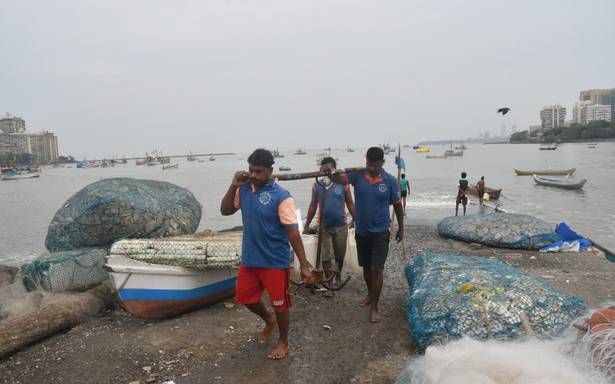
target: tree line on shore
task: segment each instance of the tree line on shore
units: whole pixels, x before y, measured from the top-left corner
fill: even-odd
[[[601,121],[592,121],[585,125],[578,124],[574,123],[567,127],[558,127],[547,130],[536,130],[532,132],[525,131],[517,132],[511,135],[510,140],[511,143],[529,142],[540,142],[571,141],[579,140],[608,139],[615,138],[615,122]]]
[[[34,159],[32,154],[26,153],[0,152],[0,165],[5,166],[11,166],[20,165],[25,166],[30,165],[34,165]],[[59,164],[74,163],[75,161],[74,156],[60,156],[56,161],[50,162],[53,164]]]

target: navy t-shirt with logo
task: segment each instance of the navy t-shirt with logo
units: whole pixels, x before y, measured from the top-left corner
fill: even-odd
[[[241,209],[243,225],[243,235],[241,261],[244,266],[255,268],[288,269],[291,262],[290,244],[285,226],[297,227],[294,201],[289,192],[271,179],[267,184],[257,189],[249,183],[239,188],[236,193],[234,201],[235,208]]]
[[[356,219],[356,233],[362,236],[375,236],[383,234],[388,230],[391,223],[391,217],[389,207],[392,204],[398,204],[401,198],[396,178],[383,170],[380,176],[372,179],[369,175],[367,171],[347,174],[348,182],[354,186]]]
[[[313,184],[312,192],[317,196],[319,215],[319,223],[322,218],[322,213],[319,209],[323,208],[324,214],[324,227],[329,228],[341,226],[345,225],[347,221],[346,212],[345,192],[349,188],[347,185],[333,184],[324,187],[321,182]],[[323,196],[326,192],[325,207],[322,207]]]

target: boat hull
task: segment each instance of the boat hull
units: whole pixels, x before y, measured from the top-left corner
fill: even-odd
[[[8,174],[4,174],[0,176],[0,180],[17,180],[22,179],[37,178],[41,176],[37,173],[31,173],[26,174],[16,174],[12,175]]]
[[[535,175],[533,177],[537,185],[572,190],[578,190],[583,187],[587,180],[583,179],[577,182],[574,182],[563,180],[546,179]]]
[[[486,192],[489,196],[490,201],[491,200],[495,200],[499,199],[502,189],[499,189],[485,188],[485,194]],[[471,185],[469,188],[468,193],[472,195],[478,196],[478,191],[476,187],[477,186]]]
[[[559,175],[562,176],[569,175],[573,174],[576,170],[576,168],[570,168],[572,169],[558,170],[522,170],[516,169],[514,170],[517,175],[521,176],[544,175],[555,176]]]
[[[123,307],[134,316],[142,318],[163,318],[177,315],[215,303],[233,296],[235,292],[237,269],[215,269],[200,271],[180,267],[152,264],[133,260],[121,255],[112,255],[107,258],[107,263],[105,267],[109,272]]]

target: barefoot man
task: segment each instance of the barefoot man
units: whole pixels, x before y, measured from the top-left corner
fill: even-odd
[[[268,359],[282,359],[288,354],[289,308],[291,304],[289,294],[291,257],[289,241],[300,263],[302,280],[306,283],[312,282],[309,265],[306,258],[297,223],[294,201],[289,192],[272,179],[274,157],[267,149],[257,149],[248,158],[249,172],[237,172],[221,203],[221,215],[231,215],[241,208],[243,227],[243,234],[241,264],[237,279],[236,302],[243,305],[263,319],[265,326],[259,337],[259,342],[267,344],[277,326],[279,333],[278,343],[268,355]],[[261,300],[261,295],[266,289],[275,315],[268,310]]]
[[[373,147],[368,149],[366,156],[366,171],[344,175],[338,175],[333,178],[335,183],[350,184],[354,185],[356,219],[355,228],[356,233],[355,237],[359,262],[363,270],[363,276],[369,293],[361,305],[369,306],[369,320],[374,323],[380,320],[378,305],[383,283],[383,271],[388,252],[389,245],[391,217],[389,207],[393,205],[398,224],[398,230],[395,237],[398,243],[403,240],[404,230],[403,211],[397,179],[382,168],[384,163],[384,151],[379,147]]]

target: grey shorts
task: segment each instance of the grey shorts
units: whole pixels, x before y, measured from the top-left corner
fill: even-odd
[[[347,245],[348,225],[339,226],[328,228],[324,228],[321,241],[321,260],[324,262],[334,260],[338,261],[343,259],[346,252]]]

